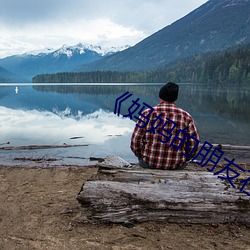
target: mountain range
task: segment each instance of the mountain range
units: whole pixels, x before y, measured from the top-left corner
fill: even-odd
[[[241,44],[250,42],[250,0],[210,0],[179,20],[148,37],[134,46],[123,51],[102,59],[90,64],[83,65],[77,68],[76,71],[113,70],[111,71],[142,71],[155,69],[166,65],[178,59],[186,58],[195,54],[223,50],[230,47]]]
[[[72,71],[79,65],[92,62],[121,50],[128,48],[130,46],[118,47],[104,48],[104,47],[85,44],[79,43],[78,45],[72,46],[63,45],[62,47],[56,50],[47,49],[41,52],[32,53],[28,53],[20,55],[15,55],[0,59],[0,67],[1,67],[9,71],[8,78],[9,81],[14,80],[18,80],[16,79],[30,81],[32,77],[38,74],[44,73],[48,73],[65,72]],[[11,71],[21,76],[18,78],[12,73],[13,77],[11,79]],[[0,72],[0,78],[6,78],[3,76],[1,77],[1,70]]]
[[[77,72],[96,71],[142,71],[158,69],[178,60],[190,57],[199,53],[204,53],[224,50],[231,47],[242,44],[246,44],[250,42],[250,0],[210,0],[182,18],[158,31],[135,45],[131,47],[115,48],[103,51],[101,47],[81,44],[74,46],[65,46],[55,51],[51,51],[35,54],[31,54],[17,55],[0,59],[0,66],[9,71],[27,78],[30,81],[32,77],[38,74],[47,73],[66,72],[73,71]]]
[[[25,79],[20,76],[17,75],[7,70],[2,67],[0,67],[0,83],[18,82],[20,79],[25,80]]]

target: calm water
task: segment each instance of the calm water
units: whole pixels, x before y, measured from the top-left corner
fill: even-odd
[[[144,102],[152,106],[158,104],[158,92],[161,85],[135,85],[131,84],[121,85],[90,85],[84,84],[58,85],[7,85],[1,84],[0,89],[0,146],[41,145],[83,144],[88,146],[70,148],[8,151],[0,150],[0,165],[27,165],[27,161],[20,161],[20,158],[28,158],[32,159],[43,158],[40,164],[46,165],[65,165],[70,164],[83,165],[89,162],[89,157],[102,157],[115,154],[131,162],[137,162],[130,150],[130,139],[135,123],[134,121],[122,116],[127,114],[133,100],[140,98],[138,102],[142,107]],[[238,145],[250,145],[250,132],[249,128],[250,120],[250,87],[239,88],[229,87],[225,88],[193,84],[181,84],[177,104],[194,116],[200,136],[201,142],[207,141],[211,143],[216,143]],[[115,100],[127,91],[133,95],[121,103],[121,113],[119,117],[114,114]],[[250,158],[249,152],[230,152],[233,157],[245,160]],[[52,162],[44,161],[53,158],[58,160]],[[29,165],[36,164],[30,160]],[[16,86],[18,86],[18,93],[16,93]]]

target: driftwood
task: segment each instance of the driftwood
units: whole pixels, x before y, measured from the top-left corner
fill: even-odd
[[[97,166],[105,168],[116,168],[114,169],[121,168],[130,168],[132,166],[131,164],[120,157],[118,156],[111,156],[113,155],[105,157],[102,161],[99,161],[102,163],[97,164]]]
[[[245,151],[250,151],[250,146],[233,145],[227,144],[212,144],[214,148],[215,147],[216,147],[223,151],[224,150],[230,150]],[[202,145],[203,144],[198,145],[201,147]]]
[[[37,163],[42,162],[49,162],[56,161],[59,159],[53,158],[49,158],[41,157],[37,158],[23,157],[15,157],[14,160],[17,161],[32,161]]]
[[[8,146],[0,147],[0,150],[22,150],[39,149],[60,148],[76,147],[89,146],[88,144],[72,145],[66,144],[62,144],[64,145],[36,145],[18,146]],[[213,144],[212,143],[213,147],[217,147],[221,150],[229,150],[250,151],[250,146],[242,146],[226,144]],[[1,143],[0,145],[7,145],[11,143],[9,142],[5,142],[7,143]],[[84,137],[73,137],[69,139],[77,139],[82,138]],[[201,144],[198,146],[200,147],[203,145]]]
[[[0,147],[0,150],[26,150],[43,149],[58,148],[62,148],[77,147],[88,146],[88,144],[72,145],[66,144],[62,144],[64,145],[35,145],[19,146],[10,146]]]
[[[234,182],[236,188],[231,187],[229,182],[218,178],[208,171],[192,171],[184,170],[180,171],[146,170],[140,168],[120,169],[105,167],[103,164],[98,170],[82,187],[77,196],[77,199],[85,211],[86,218],[82,219],[91,223],[112,223],[137,222],[154,221],[180,223],[223,223],[236,222],[246,224],[250,224],[250,201],[249,196],[239,191],[242,185],[239,179]]]

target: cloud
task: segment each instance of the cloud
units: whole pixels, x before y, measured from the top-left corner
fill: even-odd
[[[135,29],[153,32],[157,31],[154,27],[162,28],[172,22],[184,15],[205,2],[205,0],[181,0],[177,2],[173,1],[159,0],[160,1],[148,0],[139,0],[135,2],[134,0],[122,0],[124,1],[108,0],[104,1],[100,0],[63,0],[65,1],[57,0],[0,0],[0,20],[9,25],[20,27],[31,24],[44,22],[46,23],[57,22],[62,20],[70,22],[76,20],[83,19],[87,21],[95,19],[108,19],[113,22],[123,26],[134,27]]]
[[[67,111],[56,114],[47,111],[41,112],[34,110],[30,110],[26,111],[22,110],[15,110],[3,107],[0,106],[1,128],[0,135],[2,141],[11,141],[12,144],[17,145],[22,145],[22,143],[26,145],[39,144],[53,144],[58,143],[60,144],[73,142],[69,139],[75,136],[82,136],[84,139],[84,143],[96,144],[95,143],[101,144],[113,137],[111,136],[124,135],[132,132],[135,123],[129,119],[123,119],[118,117],[112,113],[108,113],[101,110],[85,116],[81,116],[77,117],[67,116]]]
[[[46,20],[51,20],[55,19],[58,15],[62,14],[61,10],[65,9],[66,11],[67,7],[61,8],[59,6],[63,6],[62,1],[56,0],[49,1],[47,0],[42,1],[38,0],[18,0],[20,1],[12,0],[0,0],[0,20],[5,23],[9,25],[20,27],[30,23],[34,23]],[[65,1],[66,4],[69,1]]]
[[[50,24],[48,20],[43,23],[28,24],[21,29],[17,28],[13,28],[11,32],[0,24],[0,58],[12,54],[20,54],[35,50],[43,49],[47,47],[58,48],[64,44],[73,45],[82,42],[92,44],[97,44],[107,46],[122,46],[126,44],[132,45],[145,37],[145,33],[142,32],[130,27],[126,27],[112,22],[108,19],[95,19],[91,20],[80,19],[69,22],[63,21],[59,23],[55,22]]]
[[[113,0],[63,0],[0,0],[0,50],[2,55],[10,52],[17,48],[21,52],[32,50],[35,48],[50,47],[57,47],[66,44],[74,44],[80,42],[84,42],[98,44],[104,43],[113,46],[118,46],[128,44],[132,45],[162,28],[170,24],[185,15],[205,2],[206,0],[188,0],[171,1],[161,0],[157,1],[151,0],[125,0],[121,1]],[[7,43],[11,47],[3,47]]]

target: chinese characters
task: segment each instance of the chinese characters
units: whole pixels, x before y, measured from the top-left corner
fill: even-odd
[[[206,141],[205,141],[193,159],[191,160],[202,167],[205,167],[208,163],[212,163],[212,167],[206,169],[210,172],[213,172],[215,176],[221,179],[228,181],[233,188],[236,188],[232,180],[236,179],[241,173],[246,171],[235,163],[235,159],[230,160],[225,157],[223,157],[224,153],[222,150],[216,147],[214,148],[212,144]],[[153,121],[151,121],[151,128],[145,131],[150,132],[154,134],[158,133],[163,136],[158,139],[163,143],[169,143],[169,147],[173,147],[177,151],[181,148],[182,143],[187,143],[187,148],[191,139],[195,141],[195,146],[188,155],[181,153],[183,155],[188,158],[191,156],[195,149],[199,146],[200,142],[198,139],[196,139],[194,134],[189,137],[184,128],[177,131],[174,136],[172,132],[176,126],[175,122],[168,118],[164,120],[162,117],[162,112],[161,114],[156,115]],[[140,121],[140,123],[135,125],[141,128],[145,128],[148,123],[150,119],[150,116],[154,110],[154,108],[144,102],[143,101],[142,107],[139,102],[140,98],[135,98],[137,99],[132,100],[132,104],[129,106],[127,114],[123,115],[123,117]],[[119,116],[122,102],[128,99],[133,95],[127,92],[116,99],[114,113]],[[250,181],[250,177],[246,179],[239,182],[243,184],[241,185],[240,191],[250,196],[250,193],[244,190],[246,186]],[[229,163],[223,168],[216,172],[216,167],[222,158]],[[144,115],[144,109],[148,109],[147,115]],[[134,114],[138,111],[138,116]],[[164,130],[164,133],[160,132]],[[160,130],[156,128],[161,128]]]

